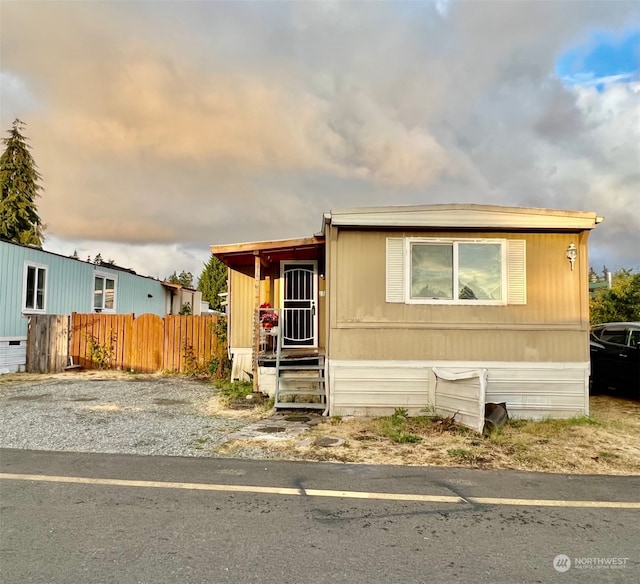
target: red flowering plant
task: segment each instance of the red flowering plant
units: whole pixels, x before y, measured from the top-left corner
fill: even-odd
[[[278,315],[274,312],[268,310],[272,308],[269,302],[260,305],[260,319],[261,325],[265,328],[270,328],[278,324]]]

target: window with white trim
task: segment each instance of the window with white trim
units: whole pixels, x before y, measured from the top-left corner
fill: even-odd
[[[414,304],[498,305],[513,304],[526,304],[526,282],[525,241],[493,238],[478,239],[468,238],[387,238],[386,278],[387,286],[387,302]]]
[[[93,307],[95,311],[115,311],[116,303],[116,290],[117,278],[107,274],[96,273],[94,277]]]
[[[47,266],[39,264],[26,263],[25,267],[23,283],[23,312],[46,312]]]

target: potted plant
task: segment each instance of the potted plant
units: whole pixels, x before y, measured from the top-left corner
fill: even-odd
[[[270,329],[278,324],[278,315],[274,312],[270,311],[271,307],[270,303],[266,302],[268,303],[263,303],[260,307],[260,320],[261,326],[265,329]]]

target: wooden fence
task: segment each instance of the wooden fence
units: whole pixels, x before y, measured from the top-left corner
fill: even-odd
[[[220,317],[213,315],[167,316],[163,318],[150,314],[144,314],[138,317],[132,315],[72,313],[71,317],[65,316],[45,315],[34,317],[30,326],[26,352],[33,357],[27,360],[27,370],[43,372],[63,371],[68,362],[87,368],[104,368],[151,372],[163,370],[171,372],[194,373],[197,368],[207,368],[215,358],[220,364],[226,357],[226,346],[219,342],[217,331]],[[35,365],[29,370],[30,361]],[[61,326],[62,322],[67,323],[66,328]],[[54,336],[58,340],[54,347]]]
[[[27,349],[26,354],[26,371],[42,373],[63,371],[67,363],[69,336],[69,315],[34,315],[28,317]]]
[[[220,317],[213,315],[168,315],[164,318],[151,314],[144,314],[138,317],[131,315],[83,314],[73,313],[71,317],[71,334],[70,353],[74,363],[89,368],[104,367],[142,372],[153,372],[161,370],[173,372],[192,372],[197,366],[206,368],[213,359],[220,360],[226,356],[226,347],[219,343],[216,331]]]

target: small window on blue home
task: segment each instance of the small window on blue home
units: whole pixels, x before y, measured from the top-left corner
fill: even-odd
[[[96,274],[94,280],[94,287],[93,306],[95,311],[115,311],[116,291],[116,279],[105,274]]]
[[[39,311],[44,312],[46,307],[46,285],[47,267],[36,264],[25,264],[24,292],[24,300],[23,309],[26,311]]]

